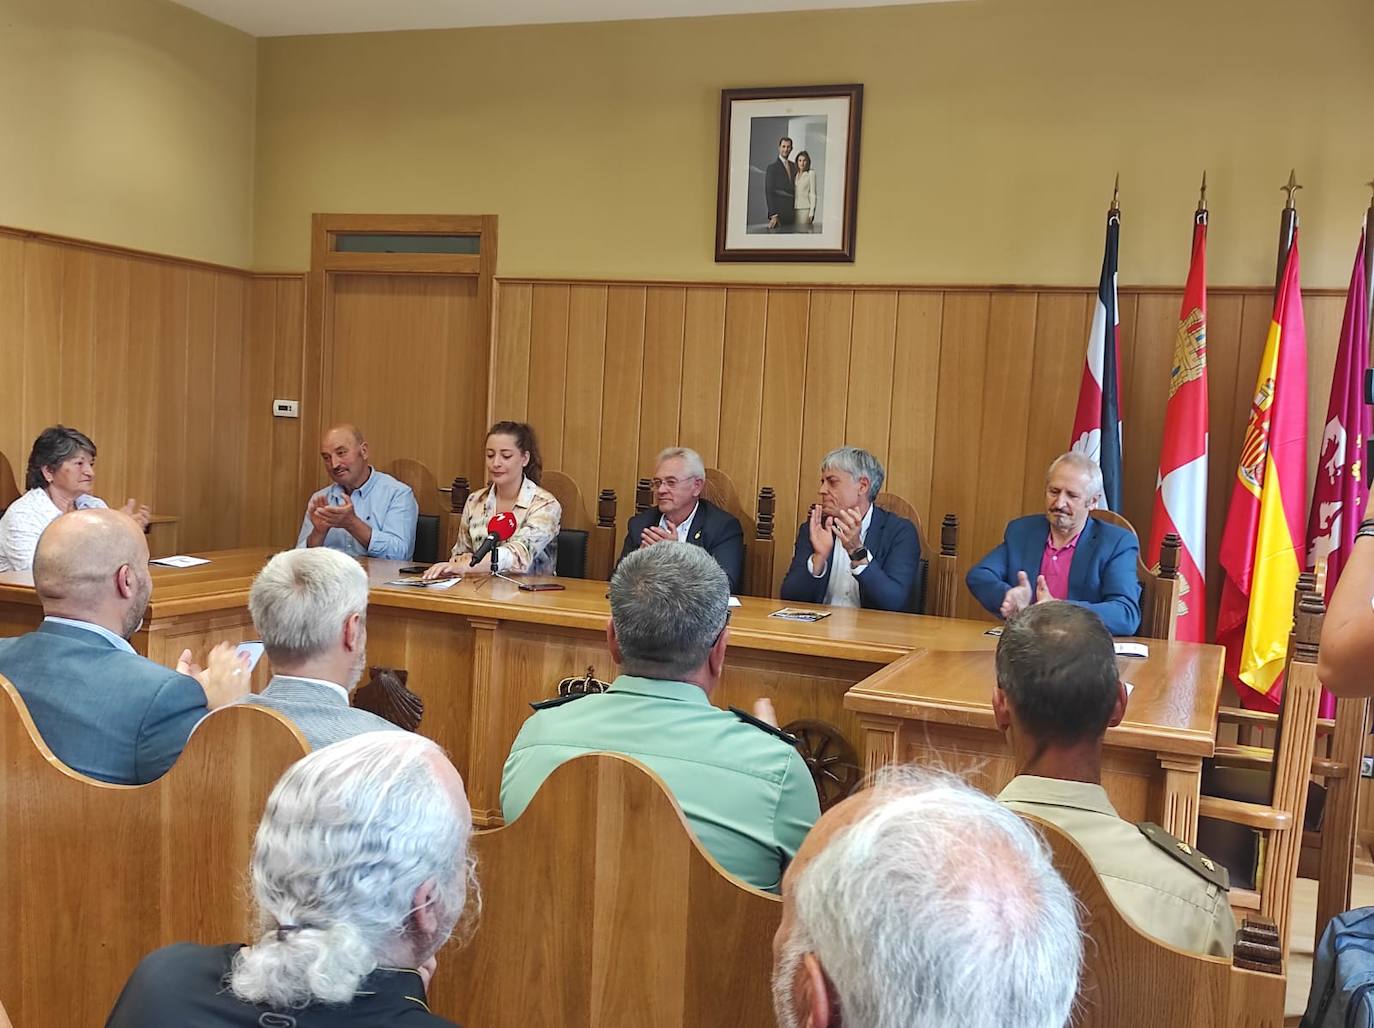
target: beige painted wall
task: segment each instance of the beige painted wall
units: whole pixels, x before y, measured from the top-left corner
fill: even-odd
[[[252,202],[257,43],[251,37],[163,0],[0,0],[0,224],[245,267],[252,262]]]
[[[1374,170],[1373,3],[1363,0],[972,0],[962,3],[842,12],[261,40],[255,255],[263,270],[307,267],[311,211],[495,213],[500,216],[500,274],[815,281],[1086,284],[1096,281],[1113,172],[1121,170],[1124,212],[1122,282],[1154,284],[1182,281],[1199,172],[1208,169],[1212,211],[1211,279],[1216,285],[1272,282],[1281,183],[1295,164],[1303,184],[1305,284],[1344,286]],[[717,265],[712,261],[720,87],[863,81],[866,95],[856,264],[851,266]]]

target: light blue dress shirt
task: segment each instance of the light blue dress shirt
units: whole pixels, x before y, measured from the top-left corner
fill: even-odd
[[[43,620],[83,629],[105,638],[116,648],[131,654],[137,653],[128,641],[102,626],[93,623],[49,615]]]
[[[351,499],[356,515],[372,528],[371,543],[365,548],[346,530],[332,527],[326,535],[323,545],[355,557],[369,556],[384,559],[407,560],[412,558],[417,527],[418,503],[411,488],[389,475],[371,468],[368,479],[349,495],[339,483],[334,483],[312,495],[311,500],[323,496],[327,504],[334,506],[342,505],[346,496]],[[307,512],[298,537],[296,548],[304,548],[314,527]]]

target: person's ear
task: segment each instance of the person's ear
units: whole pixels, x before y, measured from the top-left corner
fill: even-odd
[[[1124,683],[1117,681],[1117,693],[1108,723],[1108,727],[1116,727],[1123,720],[1128,701],[1128,694]]]
[[[728,625],[722,631],[708,653],[708,667],[713,676],[718,677],[723,673],[726,652],[728,645],[729,630]]]
[[[528,466],[531,460],[531,453],[528,451],[522,451],[522,468]]]
[[[40,470],[46,482],[50,484],[55,480],[55,473],[47,466],[42,466]]]
[[[622,652],[618,642],[614,621],[608,620],[606,632],[607,636],[608,645],[612,658],[616,664],[623,664],[623,658]]]
[[[434,879],[427,879],[417,890],[412,900],[410,919],[417,934],[424,939],[432,938],[438,932],[438,918],[434,902],[437,887]]]
[[[829,1028],[832,1024],[832,1014],[839,1011],[832,1011],[828,980],[818,959],[813,953],[806,953],[803,957],[800,972],[801,980],[802,1002],[797,1005],[806,1028]]]
[[[1010,705],[1004,692],[1000,686],[994,686],[992,697],[992,703],[995,721],[999,731],[1005,732],[1011,727],[1011,716]]]
[[[348,617],[344,623],[343,630],[343,645],[346,652],[354,652],[361,649],[361,641],[363,637],[363,615],[355,612]]]
[[[116,570],[115,577],[116,589],[121,598],[126,599],[131,598],[136,593],[137,583],[133,568],[128,564],[123,564]]]
[[[365,441],[359,444],[358,449],[359,454],[363,461],[367,461],[369,457],[369,444]]]

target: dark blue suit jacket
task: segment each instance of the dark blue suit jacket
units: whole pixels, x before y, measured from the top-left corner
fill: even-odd
[[[1097,612],[1112,635],[1133,635],[1139,630],[1141,589],[1137,573],[1139,541],[1131,531],[1089,517],[1076,544],[1069,577],[1067,600]],[[1025,571],[1033,590],[1050,530],[1047,516],[1038,514],[1017,518],[1007,525],[1003,542],[967,573],[966,582],[973,596],[991,613],[998,614],[1007,590],[1016,585],[1018,572]]]
[[[196,723],[208,713],[204,692],[197,681],[136,654],[127,653],[96,633],[67,625],[45,622],[33,633],[0,641],[0,673],[11,682],[22,697],[38,731],[58,759],[80,773],[114,784],[143,784],[160,778],[177,758]]]
[[[745,552],[742,529],[738,520],[727,512],[704,500],[699,500],[697,509],[688,527],[687,542],[705,548],[727,574],[731,594],[737,593],[741,587]],[[657,507],[651,507],[630,518],[620,560],[639,549],[642,533],[647,527],[658,523],[661,513]]]
[[[908,610],[920,559],[920,545],[913,522],[875,507],[864,544],[871,554],[869,566],[857,577],[862,608],[901,611]],[[813,576],[807,564],[812,552],[808,522],[804,521],[799,528],[792,562],[781,586],[781,597],[786,600],[824,604],[829,578],[829,564],[820,578]]]

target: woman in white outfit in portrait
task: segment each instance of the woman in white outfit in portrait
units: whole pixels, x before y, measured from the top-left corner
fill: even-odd
[[[809,153],[804,150],[798,153],[796,160],[796,173],[794,181],[794,206],[795,210],[794,231],[801,233],[810,233],[814,231],[817,195],[815,174],[811,167],[811,159]]]

